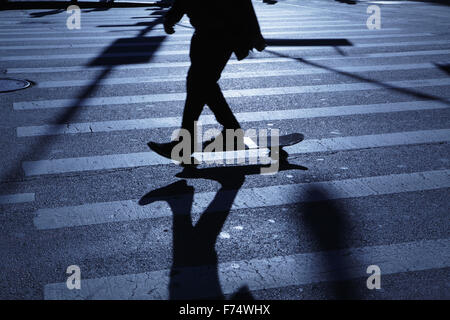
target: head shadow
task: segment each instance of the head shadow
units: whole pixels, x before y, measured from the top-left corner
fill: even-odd
[[[333,196],[332,191],[318,185],[309,187],[305,190],[306,198],[302,198],[303,205],[300,206],[300,216],[302,227],[307,229],[307,233],[311,238],[310,240],[317,244],[318,249],[321,253],[321,260],[322,265],[317,267],[324,272],[325,279],[331,286],[331,298],[336,299],[358,299],[356,289],[352,283],[344,280],[352,279],[351,267],[355,265],[355,260],[353,256],[351,259],[340,251],[348,247],[348,240],[352,235],[352,224],[346,211],[343,206],[332,200]]]

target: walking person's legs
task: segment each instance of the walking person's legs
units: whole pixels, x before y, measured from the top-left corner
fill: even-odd
[[[191,59],[191,66],[188,73],[187,80],[187,97],[183,117],[182,127],[188,129],[190,123],[197,120],[205,104],[207,104],[216,117],[217,121],[226,128],[238,128],[239,126],[230,108],[225,99],[217,82],[220,78],[222,72],[231,56],[232,52],[225,36],[204,34],[195,34],[192,39],[190,55]]]
[[[183,114],[181,128],[187,130],[191,139],[191,148],[190,153],[194,153],[195,133],[195,123],[199,118],[206,103],[215,115],[218,122],[226,129],[239,129],[240,125],[231,110],[217,82],[220,78],[222,72],[231,56],[232,52],[227,37],[219,34],[204,34],[194,33],[191,43],[190,52],[191,65],[187,75],[186,88],[187,94]],[[166,157],[170,157],[172,148],[179,142],[175,141],[165,144],[157,144],[150,141],[149,145],[154,151]]]
[[[183,115],[182,127],[193,134],[194,130],[194,122],[198,120],[205,104],[207,104],[215,116],[217,121],[223,126],[223,129],[231,129],[235,130],[241,128],[232,111],[227,103],[218,83],[222,72],[231,56],[232,53],[227,36],[214,34],[195,34],[192,40],[190,53],[191,63],[187,78],[187,96],[186,103]]]

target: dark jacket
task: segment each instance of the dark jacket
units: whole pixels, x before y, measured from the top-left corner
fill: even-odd
[[[249,52],[255,48],[261,52],[265,47],[265,42],[260,30],[259,24],[252,4],[251,0],[175,0],[173,5],[167,13],[165,17],[165,24],[172,26],[179,22],[185,13],[187,14],[193,27],[200,33],[204,32],[213,33],[230,39],[230,44],[238,60],[241,60],[248,56]]]

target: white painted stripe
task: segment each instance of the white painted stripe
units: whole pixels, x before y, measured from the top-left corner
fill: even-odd
[[[20,50],[43,49],[62,49],[85,48],[91,48],[106,47],[111,45],[114,43],[109,42],[105,43],[98,42],[96,43],[68,44],[38,45],[18,45],[2,46],[1,50]],[[365,43],[360,44],[356,43],[351,45],[352,48],[364,48],[377,47],[377,48],[398,46],[429,45],[445,45],[449,43],[449,40],[431,40],[429,41],[419,41],[397,42],[387,42]],[[165,41],[160,47],[160,43],[153,41],[145,42],[133,42],[114,44],[115,47],[135,47],[144,46],[142,47],[157,46],[160,48],[168,47],[174,45],[186,45],[190,44],[190,40],[181,40],[179,41]],[[312,48],[326,48],[328,47],[317,45],[319,46],[309,46],[299,45],[297,46],[293,45],[288,47],[278,46],[269,46],[271,49],[275,48],[278,50],[285,48],[285,50],[294,50]]]
[[[146,21],[151,21],[157,19],[164,14],[156,14],[154,13],[160,9],[153,9],[148,12],[144,11],[145,10],[142,6],[141,8],[128,8],[124,11],[123,8],[113,8],[103,12],[95,12],[95,16],[86,15],[85,20],[101,21],[106,20],[117,21],[120,19],[129,22],[129,19],[143,19]],[[275,17],[286,16],[303,16],[306,14],[315,14],[316,11],[306,10],[299,12],[288,11],[287,9],[278,11],[271,10],[259,7],[256,7],[255,10],[258,17],[265,16]],[[65,11],[51,16],[45,16],[45,20],[49,22],[55,22],[66,21],[66,16]],[[11,20],[16,21],[17,17],[19,17],[31,20],[36,20],[26,15],[15,15],[12,18],[8,13],[8,16],[2,17],[6,20]],[[138,14],[142,16],[135,17]]]
[[[434,110],[434,109],[449,108],[447,103],[436,101],[412,101],[406,102],[380,104],[360,105],[330,107],[299,109],[281,110],[273,110],[257,112],[244,112],[235,114],[239,122],[275,121],[280,120],[303,119],[321,117],[344,116],[381,113]],[[163,118],[151,118],[108,121],[66,124],[64,125],[49,125],[17,127],[17,137],[68,134],[93,133],[132,130],[143,130],[179,126],[181,122],[181,117],[167,117]],[[215,124],[216,122],[214,115],[202,115],[200,119],[203,125]]]
[[[92,67],[80,66],[60,67],[56,67],[21,68],[13,68],[7,69],[7,73],[11,74],[16,73],[41,73],[64,72],[78,72],[83,71],[83,72],[100,70],[104,70],[106,67]],[[163,62],[159,63],[157,62],[137,64],[126,65],[122,65],[114,66],[114,70],[144,69],[171,68],[184,67],[188,67],[191,63],[188,61],[182,61],[180,62]],[[226,65],[245,64],[270,63],[287,62],[293,62],[293,60],[288,58],[259,58],[255,59],[248,59],[240,61],[232,59]]]
[[[382,34],[360,35],[356,35],[346,36],[346,39],[350,40],[357,39],[366,39],[389,38],[400,38],[419,37],[423,37],[434,36],[430,33],[407,33],[409,34],[402,33],[399,34],[387,34],[389,35]],[[38,38],[34,37],[35,38],[21,38],[21,41],[26,41],[27,43],[31,41],[49,41],[54,40],[60,43],[64,41],[68,41],[71,43],[76,40],[86,40],[86,37],[69,37],[71,38],[64,37]],[[96,37],[97,43],[103,39],[111,39],[116,40],[117,38],[115,35],[110,37],[104,37],[98,38]],[[1,39],[0,42],[17,42],[17,40],[13,39]],[[316,36],[312,39],[328,39],[330,36]],[[178,41],[168,39],[163,42],[168,43],[176,42]],[[110,42],[105,44],[106,47]],[[128,38],[132,40],[136,38]],[[147,42],[152,44],[152,41]],[[299,34],[296,31],[295,34]],[[91,39],[91,37],[87,39]]]
[[[101,28],[108,25],[108,29],[116,30],[124,26],[135,27],[144,30],[148,26],[142,25],[133,25],[136,23],[150,23],[154,22],[159,18],[151,19],[116,19],[101,18],[91,19],[82,18],[82,26],[85,28],[90,28],[94,30],[96,27]],[[333,22],[338,19],[340,21],[351,22],[351,20],[347,19],[338,18],[330,16],[304,15],[284,15],[282,16],[267,16],[259,17],[258,20],[260,24],[282,22],[289,21],[293,21],[306,24],[310,22]],[[66,28],[66,22],[67,16],[63,19],[54,21],[55,23],[49,26],[61,26],[61,28]],[[11,27],[11,22],[17,23],[17,17],[16,19],[12,19],[10,23],[1,23],[0,26]],[[188,20],[181,20],[180,23],[181,24],[191,27],[191,26]],[[24,26],[20,29],[28,29],[31,27]],[[155,25],[158,26],[162,25],[162,22]],[[5,20],[2,17],[2,22]]]
[[[65,72],[70,72],[104,70],[106,67],[88,67],[79,65],[81,66],[59,67],[49,67],[11,68],[7,69],[7,73],[11,74],[16,73],[42,73]],[[165,68],[186,67],[191,64],[187,61],[180,62],[165,62],[159,63],[155,62],[150,64],[146,63],[114,66],[114,70],[150,69],[157,68]],[[240,61],[238,61],[232,58],[227,64],[244,64],[267,63],[273,63],[294,62],[294,60],[290,58],[251,58]],[[354,55],[356,56],[338,57],[330,56],[309,58],[309,60],[340,59],[353,59],[372,58],[366,55]],[[426,55],[430,54],[430,51],[410,51],[408,55]],[[370,37],[365,36],[357,38],[379,38],[378,34]],[[391,57],[391,53],[384,53],[383,57]],[[441,51],[436,52],[432,50],[431,54],[442,54]],[[322,38],[313,38],[316,39],[324,39]]]
[[[353,21],[345,20],[341,19],[337,20],[331,18],[318,20],[313,18],[305,19],[288,18],[282,21],[277,21],[269,19],[260,21],[260,25],[263,30],[268,29],[281,29],[285,26],[303,30],[316,27],[331,28],[345,24],[363,28],[365,24],[357,24]],[[104,35],[113,33],[127,35],[133,34],[137,35],[143,32],[147,35],[155,34],[159,33],[164,34],[162,24],[159,24],[147,32],[145,32],[146,27],[137,25],[134,26],[127,23],[119,24],[114,28],[110,27],[106,28],[102,28],[103,23],[90,24],[82,22],[83,29],[77,30],[77,35],[84,35],[95,34]],[[48,28],[43,27],[37,28],[28,27],[18,28],[1,28],[3,32],[0,33],[0,42],[10,38],[15,35],[21,36],[22,35],[27,36],[35,34],[45,37],[52,35],[59,36],[66,35],[70,37],[75,35],[73,31],[67,29],[64,21],[58,29]],[[194,28],[187,22],[174,26],[178,34],[194,30]],[[395,28],[398,30],[401,28]]]
[[[260,28],[265,29],[294,28],[301,28],[332,27],[344,26],[365,27],[365,26],[358,23],[353,22],[355,21],[341,20],[319,21],[315,20],[307,21],[307,23],[303,22],[299,25],[298,20],[279,21],[278,23],[270,22],[266,23],[264,22],[260,23]],[[2,27],[3,32],[1,34],[7,35],[11,32],[17,33],[26,32],[34,32],[38,33],[44,31],[54,31],[53,27],[13,27],[10,26],[6,27]],[[92,28],[90,29],[81,29],[76,32],[91,32],[96,31],[102,33],[108,33],[111,31],[98,30],[101,28]],[[129,28],[119,29],[113,29],[114,32],[124,31],[126,32],[130,30]],[[162,24],[159,26],[152,29],[153,30],[163,30]],[[189,24],[182,23],[180,26],[187,26],[191,28]],[[143,27],[135,26],[138,28],[142,28]],[[182,27],[177,30],[181,31]],[[71,33],[68,30],[67,33]]]
[[[356,27],[365,28],[365,26],[359,23],[355,24],[349,23],[345,21],[331,21],[324,25],[322,21],[317,25],[317,21],[313,20],[315,21],[308,22],[308,25],[299,25],[297,21],[288,24],[282,25],[261,25],[262,31],[276,29],[297,29],[302,30],[314,28],[343,27]],[[25,35],[36,34],[40,35],[45,34],[63,34],[72,35],[70,31],[61,31],[55,32],[55,30],[47,28],[31,28],[27,29],[22,29],[17,31],[11,28],[8,32],[0,32],[0,36],[9,35]],[[77,30],[77,34],[90,33],[94,33],[100,35],[110,34],[110,30],[87,29]],[[122,34],[135,34],[136,31],[128,29],[112,29],[116,32],[120,32]],[[180,34],[184,33],[188,33],[189,29],[180,29],[176,32]],[[151,34],[155,31],[163,30],[162,26],[157,28],[153,28]],[[2,40],[0,37],[0,41]]]
[[[134,19],[130,17],[119,16],[115,19],[113,15],[104,17],[98,16],[91,19],[89,17],[83,16],[82,20],[82,24],[88,27],[92,27],[107,26],[112,29],[119,28],[123,25],[145,29],[148,26],[142,25],[133,25],[136,23],[151,23],[156,22],[161,17],[142,17],[142,19]],[[314,15],[302,15],[288,14],[279,16],[271,15],[267,15],[259,16],[259,21],[267,21],[274,22],[278,21],[282,22],[286,20],[295,20],[306,21],[314,19],[317,20],[321,20],[325,18],[325,20],[331,20],[337,17],[323,16],[318,17]],[[12,19],[2,18],[1,21],[7,23],[0,23],[0,26],[23,28],[30,28],[30,25],[18,25],[17,22],[17,18]],[[39,25],[40,28],[45,26],[52,27],[60,25],[64,27],[66,26],[66,22],[67,16],[51,21],[46,19],[48,23],[47,25]],[[190,25],[189,20],[185,18],[179,21],[181,23]],[[160,25],[163,23],[161,22],[156,25]]]
[[[62,49],[85,48],[100,48],[109,47],[114,44],[114,48],[124,47],[122,48],[138,47],[142,46],[143,47],[157,46],[158,48],[162,48],[174,45],[186,45],[190,44],[190,40],[165,41],[161,44],[160,42],[154,40],[150,40],[146,42],[131,42],[133,41],[123,43],[105,42],[86,43],[62,44],[38,45],[2,45],[0,51],[7,50],[20,50],[43,49]]]
[[[330,30],[298,31],[290,31],[264,32],[263,35],[267,37],[271,36],[284,35],[296,35],[298,36],[306,34],[318,34],[323,33],[327,34],[332,33],[339,33],[340,36],[344,37],[349,38],[353,36],[352,34],[347,34],[348,32],[353,33],[361,33],[372,34],[375,32],[368,30],[363,29],[354,31],[348,30]],[[48,37],[35,37],[29,38],[15,37],[1,38],[0,42],[9,42],[30,41],[59,40],[71,41],[76,40],[89,40],[94,37],[91,35],[82,36]],[[402,30],[398,28],[387,28],[382,30],[382,32],[376,31],[378,34],[378,36],[387,37],[391,37],[391,34],[384,34],[384,32],[397,31]],[[190,38],[192,35],[192,33],[177,33],[169,36],[172,38]],[[95,36],[95,39],[101,40],[102,39],[118,39],[118,36]],[[164,36],[165,34],[161,32],[151,32],[145,35],[148,36]],[[414,34],[402,33],[402,37],[409,37],[414,36]],[[429,32],[428,35],[432,35]]]
[[[110,22],[114,22],[114,24],[126,24],[128,25],[135,22],[153,22],[159,19],[159,16],[148,16],[148,13],[144,13],[141,19],[136,19],[132,16],[126,15],[119,15],[109,14],[104,16],[96,14],[95,17],[91,17],[84,15],[82,21],[87,24],[102,25],[109,24]],[[278,20],[283,21],[286,19],[300,19],[305,18],[310,19],[314,18],[316,19],[323,18],[332,19],[336,17],[322,15],[318,16],[311,12],[308,13],[304,12],[300,14],[291,12],[279,13],[275,14],[259,13],[257,11],[258,20],[262,21],[266,20],[270,21],[274,21]],[[64,27],[67,18],[64,14],[59,16],[49,17],[50,16],[45,17],[45,20],[50,23],[56,24],[63,23]],[[1,25],[11,26],[12,21],[17,23],[18,17],[10,18],[12,17],[2,17],[2,22],[8,22]],[[189,23],[189,21],[185,18],[180,21],[183,23]],[[34,20],[32,17],[30,20]],[[25,17],[26,19],[30,17]]]
[[[363,24],[354,24],[354,21],[344,20],[336,20],[335,18],[319,19],[312,17],[304,19],[293,17],[289,17],[282,20],[266,19],[260,20],[260,25],[264,30],[267,26],[271,29],[283,28],[284,24],[289,24],[298,23],[297,28],[308,28],[315,25],[329,27],[339,26],[342,24],[351,24],[357,27],[363,27]],[[7,32],[0,32],[0,41],[11,38],[11,35],[29,35],[36,34],[48,36],[51,35],[66,35],[70,37],[74,35],[74,33],[66,28],[64,20],[64,22],[59,29],[46,28],[35,28],[29,27],[2,29]],[[138,29],[122,29],[126,26],[134,27],[127,22],[126,22],[121,25],[121,23],[115,23],[116,27],[114,28],[101,28],[100,26],[105,25],[105,23],[95,23],[91,24],[83,20],[82,25],[84,26],[82,30],[77,30],[77,34],[107,34],[112,32],[119,32],[123,34],[135,34],[138,32],[145,30],[145,26],[133,26]],[[179,27],[175,26],[178,34],[194,30],[188,22],[182,22]],[[157,33],[164,34],[162,24],[158,24],[145,34],[148,35]],[[282,24],[277,23],[275,27],[270,26],[275,22],[281,22]],[[395,30],[400,30],[399,28],[395,28]],[[152,21],[144,21],[148,23]]]
[[[19,61],[42,60],[72,59],[80,59],[95,58],[101,55],[102,58],[123,57],[148,56],[149,54],[148,52],[134,52],[112,53],[102,53],[102,51],[96,51],[98,52],[84,53],[62,54],[31,55],[22,55],[6,56],[0,57],[0,61]],[[153,56],[180,55],[185,55],[189,53],[189,50],[183,49],[185,50],[159,50],[151,54]],[[296,48],[298,49],[307,50],[316,50],[318,47],[311,48],[311,47]],[[289,47],[283,47],[279,46],[278,50],[293,50]],[[367,30],[352,30],[351,33],[360,32],[367,32]],[[302,34],[307,33],[314,33],[307,31],[303,31]],[[323,33],[324,31],[314,32],[315,33]],[[344,32],[343,30],[338,32]]]
[[[12,204],[30,202],[34,202],[35,200],[35,194],[33,193],[24,193],[20,194],[2,195],[0,195],[0,204]]]
[[[405,174],[401,174],[319,182],[270,186],[244,189],[240,189],[232,206],[232,210],[236,210],[286,205],[311,201],[326,200],[332,200],[373,196],[438,189],[450,187],[450,170],[438,170]],[[138,200],[125,200],[119,201],[86,204],[74,206],[40,209],[35,212],[34,224],[37,229],[51,229],[136,220],[141,219],[151,219],[171,216],[172,212],[166,201],[156,201],[145,206],[138,205]],[[194,201],[192,207],[192,213],[200,213],[204,212],[215,196],[216,192],[194,193]],[[311,188],[322,188],[327,190],[328,199],[313,199],[307,191]],[[218,205],[214,209],[214,213],[225,209],[222,206]],[[179,197],[184,195],[173,195]]]
[[[334,13],[332,14],[336,14],[340,13],[344,16],[349,14],[348,10],[340,10],[335,6],[329,9],[322,6],[323,7],[320,7],[319,11],[313,11],[317,14],[323,13],[326,11]],[[288,3],[284,3],[280,4],[281,7],[286,6],[293,6],[302,8],[304,10],[311,10],[312,8],[306,6]],[[357,12],[353,12],[349,13],[353,16],[353,18],[358,15],[362,18],[366,15],[361,11]]]
[[[440,130],[413,131],[374,135],[340,137],[325,139],[311,139],[299,144],[284,148],[289,153],[296,154],[316,152],[324,152],[340,150],[340,151],[349,150],[372,148],[395,146],[414,144],[421,144],[442,142],[446,142],[450,141],[450,129],[442,129]]]
[[[143,8],[139,11],[128,9],[120,13],[112,11],[113,9],[104,14],[100,12],[96,12],[94,16],[85,15],[83,20],[91,22],[96,22],[111,21],[121,23],[129,23],[130,21],[143,22],[143,21],[148,22],[154,21],[164,15],[160,14],[151,15],[156,11],[145,12]],[[297,17],[316,15],[317,12],[308,11],[296,12],[286,10],[282,11],[276,11],[276,15],[273,10],[261,10],[256,7],[256,13],[259,19],[266,17],[270,18]],[[49,16],[45,16],[46,22],[53,23],[66,22],[67,16],[64,12],[62,13]],[[1,16],[2,21],[9,21],[8,25],[11,25],[11,22],[17,22],[18,18],[28,19],[29,22],[37,19],[32,18],[27,15]],[[183,20],[184,22],[187,18],[185,16]]]
[[[124,104],[147,103],[165,102],[172,101],[183,101],[186,95],[183,91],[179,93],[167,93],[147,95],[120,96],[114,97],[96,97],[88,98],[80,102],[76,99],[39,100],[35,101],[14,102],[13,105],[14,110],[25,110],[76,107],[87,107],[100,106],[104,105],[108,106]],[[262,96],[267,96],[310,93],[329,92],[362,91],[360,90],[379,90],[385,88],[376,83],[362,82],[364,83],[335,84],[288,87],[258,88],[250,89],[226,90],[223,92],[225,97],[234,98]],[[450,78],[440,78],[436,79],[409,80],[393,81],[387,81],[383,83],[386,86],[401,88],[410,88],[432,86],[445,86],[450,85]]]
[[[450,266],[450,239],[438,239],[394,244],[343,249],[343,250],[302,253],[286,256],[279,256],[268,258],[226,262],[217,266],[220,285],[224,294],[232,294],[245,284],[252,291],[303,285],[323,282],[338,281],[361,278],[364,283],[367,277],[366,268],[371,265],[376,265],[380,268],[383,275],[429,270],[433,269],[446,268]],[[83,279],[80,290],[69,290],[65,282],[45,285],[44,290],[44,298],[61,300],[68,299],[165,299],[169,299],[169,292],[170,270],[160,270],[145,273],[114,276],[90,279]],[[177,268],[177,272],[171,280],[176,284],[178,296],[183,299],[191,299],[208,298],[208,289],[211,285],[210,281],[216,277],[214,267],[200,266],[201,267]],[[336,266],[323,261],[341,261],[340,270],[336,271]]]
[[[427,41],[419,41],[389,42],[365,43],[359,43],[353,44],[353,47],[361,48],[378,47],[383,47],[402,46],[426,45],[424,46],[432,45],[437,45],[441,44],[443,45],[448,44],[450,40],[431,40]]]
[[[285,149],[292,154],[299,153],[307,153],[331,151],[359,149],[406,145],[427,143],[448,142],[450,139],[450,129],[443,129],[439,130],[433,130],[402,132],[371,135],[343,137],[335,138],[306,140],[299,144]],[[21,164],[23,168],[26,176],[42,175],[47,174],[59,174],[73,172],[100,170],[106,170],[124,168],[131,168],[143,166],[148,166],[173,163],[169,159],[163,158],[152,152],[144,152],[140,153],[118,154],[86,157],[31,161],[26,161]]]
[[[72,172],[100,170],[104,170],[124,168],[130,168],[144,166],[164,164],[168,164],[172,163],[169,159],[163,158],[152,152],[143,152],[141,153],[108,155],[87,157],[58,159],[51,160],[25,161],[22,165],[26,175],[29,176],[47,174],[56,174]]]
[[[250,72],[226,72],[222,74],[221,79],[239,79],[244,78],[292,76],[320,74],[332,73],[333,72],[325,69],[313,68],[302,69],[296,68],[297,69],[275,70],[269,70]],[[335,67],[332,69],[344,72],[357,72],[380,71],[406,70],[431,69],[441,70],[431,63],[418,63],[414,64],[377,65]],[[98,85],[115,85],[132,84],[153,83],[170,82],[185,81],[187,75],[183,74],[172,74],[169,76],[135,77],[127,78],[123,77],[117,78],[107,78],[96,84]],[[37,87],[42,88],[75,87],[76,86],[90,86],[93,80],[85,80],[50,81],[38,82]]]
[[[428,55],[439,55],[450,54],[450,50],[445,49],[443,50],[438,50],[418,51],[414,51],[396,52],[389,55],[389,56],[394,57],[407,56]],[[379,57],[384,57],[387,55],[384,53],[373,53],[371,54],[367,54],[367,57],[370,57],[374,58]]]
[[[94,59],[101,55],[101,59],[109,58],[132,57],[149,57],[149,52],[136,51],[134,52],[125,52],[104,54],[100,52],[66,54],[27,56],[23,55],[17,56],[10,56],[0,57],[0,61],[13,61],[46,60],[46,58],[53,60],[64,59]],[[409,56],[429,54],[446,54],[450,53],[450,49],[443,49],[441,50],[411,51],[401,52],[387,52],[368,54],[362,54],[351,56],[327,56],[319,58],[321,59],[351,59],[369,57],[385,57],[386,55],[395,57],[396,56]],[[322,52],[327,51],[335,53],[334,47],[329,46],[324,47],[322,46],[308,46],[304,47],[300,46],[295,47],[289,46],[272,46],[268,49],[279,51],[307,51],[320,49]],[[189,49],[183,49],[181,50],[162,50],[151,53],[151,56],[187,55],[189,54]],[[317,54],[313,54],[313,56],[317,56]]]

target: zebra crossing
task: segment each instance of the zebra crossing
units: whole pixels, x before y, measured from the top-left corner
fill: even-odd
[[[279,297],[278,291],[297,289],[293,298],[302,298],[301,289],[316,284],[323,290],[337,281],[359,280],[364,288],[368,265],[378,265],[394,293],[366,291],[378,298],[406,294],[407,289],[396,282],[396,276],[407,273],[417,278],[429,273],[437,287],[442,279],[436,270],[448,273],[450,266],[448,203],[450,176],[448,164],[450,78],[444,67],[450,62],[450,34],[407,24],[408,19],[391,21],[379,31],[365,28],[365,7],[359,5],[343,13],[339,3],[299,5],[292,0],[269,6],[253,2],[265,37],[274,41],[264,53],[254,53],[245,61],[230,60],[221,80],[223,92],[244,128],[280,128],[283,133],[303,131],[307,140],[288,148],[290,166],[270,177],[253,173],[251,166],[237,169],[200,165],[198,176],[190,176],[175,164],[147,150],[145,140],[164,140],[180,125],[191,30],[184,19],[174,35],[166,36],[159,25],[151,26],[159,18],[143,7],[82,13],[82,30],[65,30],[66,12],[33,19],[27,11],[0,12],[0,67],[7,77],[24,77],[34,82],[34,87],[2,96],[1,129],[7,148],[4,161],[13,163],[19,168],[14,177],[3,182],[0,194],[3,227],[10,247],[2,266],[17,288],[16,296],[28,290],[29,282],[14,282],[23,268],[34,263],[32,297],[50,299],[131,299],[208,298],[218,283],[224,295],[231,295],[245,284],[256,298]],[[217,249],[217,264],[175,266],[178,239],[188,236],[175,233],[178,219],[201,219],[202,214],[220,219],[228,212],[211,247]],[[317,204],[325,204],[332,219],[348,219],[368,233],[352,237],[353,228],[345,224],[331,245],[316,235],[305,214]],[[79,264],[82,271],[81,291],[67,289],[65,267]],[[180,193],[152,194],[180,180],[187,180]],[[216,127],[215,117],[207,109],[199,120],[206,127]],[[23,234],[30,246],[15,249],[18,234]],[[284,46],[274,40],[280,39],[301,40]],[[349,46],[332,45],[335,40],[348,39]],[[395,16],[396,10],[386,7],[387,15]],[[405,14],[417,17],[417,12],[409,8]],[[341,212],[329,203],[337,203],[344,208]],[[306,42],[321,39],[329,45]],[[17,262],[17,254],[30,261]],[[2,285],[0,296],[9,296]],[[129,257],[124,266],[121,256]]]

